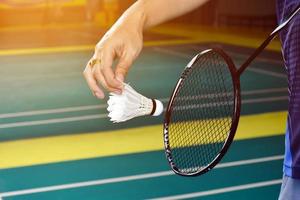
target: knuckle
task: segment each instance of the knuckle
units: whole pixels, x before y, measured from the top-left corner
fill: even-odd
[[[93,73],[91,74],[96,74],[98,70],[97,67],[93,67],[91,71]]]
[[[99,43],[95,45],[95,51],[101,51],[103,48],[103,44],[101,43]]]
[[[135,55],[133,54],[128,54],[130,55],[126,55],[124,58],[123,60],[122,58],[122,65],[126,65],[126,66],[131,64],[133,62]]]
[[[105,71],[105,67],[99,67],[99,72],[102,72],[104,74],[106,70]]]
[[[132,59],[136,57],[138,53],[137,48],[131,47],[129,47],[127,52],[126,59],[131,59],[132,57]]]
[[[109,87],[113,87],[113,81],[108,77],[104,78],[106,79],[107,86]]]
[[[121,68],[125,68],[125,66],[127,66],[129,62],[128,60],[122,60],[119,64],[120,69]]]
[[[94,77],[98,77],[102,74],[97,70],[93,70],[93,75]]]
[[[121,74],[127,73],[127,69],[125,67],[121,66],[116,69],[116,73],[123,73]]]

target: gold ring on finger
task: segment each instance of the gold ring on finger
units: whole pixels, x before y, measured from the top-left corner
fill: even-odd
[[[92,59],[89,63],[89,65],[91,68],[95,66],[94,65],[102,63],[101,62],[101,60],[99,59]]]

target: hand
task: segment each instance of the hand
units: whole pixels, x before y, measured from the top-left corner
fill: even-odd
[[[104,93],[99,86],[111,92],[121,93],[123,88],[123,82],[130,67],[141,51],[143,42],[142,43],[143,38],[142,34],[143,30],[151,27],[188,12],[189,11],[194,9],[203,4],[209,0],[137,0],[130,8],[125,11],[119,19],[113,26],[104,36],[96,46],[94,54],[88,63],[84,71],[84,76],[92,92],[96,97],[101,99],[104,98]],[[114,69],[112,65],[117,58],[118,62]]]
[[[88,63],[83,73],[86,80],[93,95],[102,100],[105,96],[103,90],[98,86],[100,85],[109,92],[113,92],[118,94],[122,93],[123,86],[123,82],[133,62],[139,54],[142,48],[143,43],[143,39],[142,30],[138,29],[133,23],[129,23],[123,24],[120,19],[103,37],[98,43],[95,48],[94,54]],[[115,68],[113,68],[113,61],[118,59],[118,63],[117,63]]]

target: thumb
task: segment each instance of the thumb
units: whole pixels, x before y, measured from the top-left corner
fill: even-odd
[[[119,61],[119,62],[116,67],[115,72],[116,79],[122,82],[124,82],[124,81],[129,70],[131,66],[132,62],[132,60],[131,59],[121,58]]]

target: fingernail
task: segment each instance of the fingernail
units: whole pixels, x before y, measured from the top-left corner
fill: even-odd
[[[96,92],[95,95],[98,99],[103,99],[104,97],[104,95],[100,93]]]
[[[117,80],[123,83],[124,81],[124,76],[120,74],[119,73],[116,77]]]
[[[122,93],[122,91],[121,90],[117,90],[113,92],[117,93],[115,94],[121,95]]]

